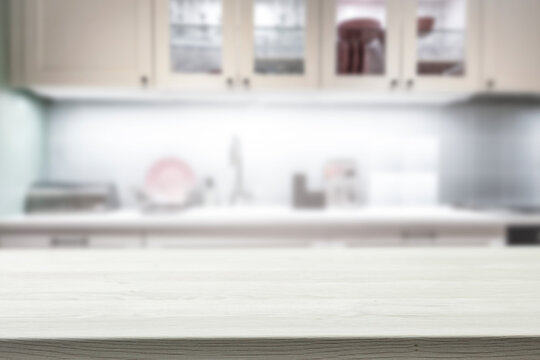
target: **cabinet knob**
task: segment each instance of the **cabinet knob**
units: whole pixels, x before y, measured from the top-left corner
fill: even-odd
[[[245,78],[244,77],[243,82],[244,87],[249,88],[251,85],[250,79],[249,78]]]
[[[140,80],[141,84],[143,87],[147,87],[149,82],[149,78],[147,76],[143,75],[144,76],[141,76]]]
[[[406,85],[409,90],[410,90],[414,87],[415,83],[416,82],[412,79],[408,79]]]
[[[486,84],[488,89],[491,90],[493,90],[495,88],[496,84],[495,80],[493,79],[489,79]]]
[[[232,88],[234,85],[234,79],[230,77],[226,79],[226,83],[229,88]]]
[[[392,89],[396,89],[398,87],[399,83],[400,82],[396,79],[392,79],[390,83],[390,88]]]

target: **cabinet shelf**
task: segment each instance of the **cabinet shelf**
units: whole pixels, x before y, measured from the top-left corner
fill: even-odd
[[[276,32],[301,32],[305,31],[305,27],[287,27],[281,26],[277,27],[269,26],[255,26],[255,31]]]
[[[201,29],[205,29],[209,28],[218,29],[222,28],[222,24],[206,24],[186,23],[171,23],[170,26],[174,28],[190,28]]]

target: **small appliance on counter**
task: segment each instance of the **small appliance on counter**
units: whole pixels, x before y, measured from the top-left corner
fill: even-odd
[[[325,195],[321,190],[320,192],[308,190],[308,183],[307,178],[305,174],[295,174],[293,177],[293,207],[297,209],[323,209],[326,203],[325,200]]]
[[[338,159],[327,162],[324,171],[324,176],[326,200],[327,206],[335,208],[348,208],[356,206],[358,203],[357,184],[357,172],[356,161],[352,159]]]
[[[28,191],[25,202],[25,212],[29,214],[73,213],[96,213],[109,211],[118,208],[119,203],[116,188],[113,184],[93,184],[53,182],[40,182],[33,185]]]

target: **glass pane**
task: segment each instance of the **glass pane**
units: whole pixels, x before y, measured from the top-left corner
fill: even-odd
[[[292,75],[304,74],[305,68],[305,39],[306,5],[307,0],[254,0],[254,6],[255,72],[259,74],[275,74]]]
[[[336,39],[336,67],[337,74],[345,76],[372,75],[384,75],[386,71],[386,38],[387,0],[336,0],[336,26],[337,30]]]
[[[176,73],[192,73],[219,74],[222,70],[222,0],[170,0],[171,10],[170,38],[172,71]]]
[[[466,52],[467,0],[418,0],[417,19],[417,52],[418,56],[417,71],[419,75],[465,76],[466,68],[465,54]]]

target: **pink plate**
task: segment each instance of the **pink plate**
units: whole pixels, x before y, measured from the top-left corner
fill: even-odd
[[[184,204],[189,200],[195,189],[196,185],[196,178],[194,173],[190,166],[180,159],[171,157],[162,159],[155,163],[150,169],[146,178],[145,191],[147,196],[154,202],[166,204],[174,204],[179,205]]]

